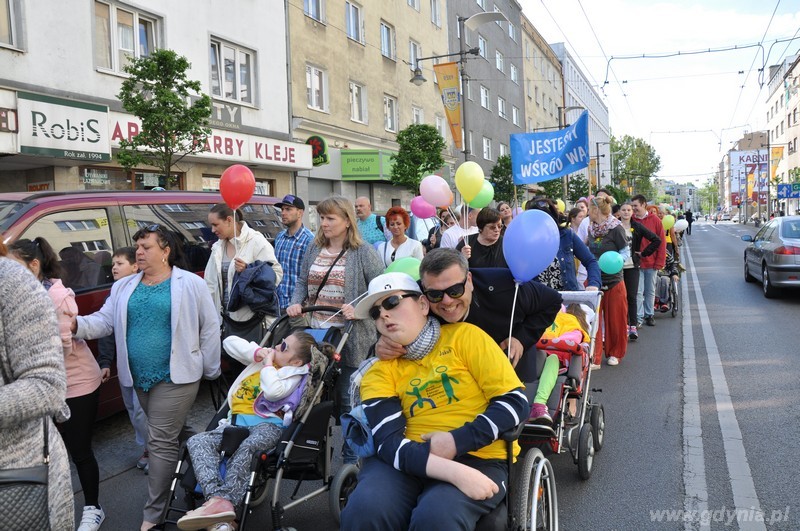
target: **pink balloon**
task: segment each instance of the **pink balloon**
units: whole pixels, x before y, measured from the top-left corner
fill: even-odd
[[[441,177],[436,175],[429,175],[422,180],[420,184],[420,196],[430,205],[444,205],[449,204],[451,194],[449,186],[445,180]]]
[[[426,202],[424,198],[420,196],[415,196],[410,203],[410,208],[413,214],[418,218],[424,219],[436,216],[436,208],[427,202]]]
[[[520,207],[515,207],[512,212],[512,217],[516,217],[523,213],[523,209]]]

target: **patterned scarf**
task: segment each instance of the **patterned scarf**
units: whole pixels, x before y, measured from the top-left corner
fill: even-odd
[[[429,315],[427,322],[415,340],[405,346],[407,352],[402,358],[416,361],[421,360],[430,353],[440,336],[440,324],[438,320]]]
[[[594,222],[590,222],[588,231],[589,235],[593,238],[601,238],[605,236],[609,231],[613,229],[622,223],[615,217],[613,216],[609,216],[606,220],[598,224]]]

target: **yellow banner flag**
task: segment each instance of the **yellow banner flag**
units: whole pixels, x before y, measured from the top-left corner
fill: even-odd
[[[433,66],[438,82],[440,88],[442,101],[445,109],[445,113],[448,121],[453,139],[458,150],[463,150],[462,137],[461,107],[462,103],[459,87],[459,81],[458,66],[456,62],[445,63],[437,64]]]
[[[783,156],[784,149],[783,145],[778,147],[771,147],[770,164],[770,181],[774,181],[775,179],[779,163]]]

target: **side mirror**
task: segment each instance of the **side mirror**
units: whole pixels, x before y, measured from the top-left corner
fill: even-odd
[[[753,240],[753,238],[750,234],[741,236],[741,239],[746,242],[752,242]]]

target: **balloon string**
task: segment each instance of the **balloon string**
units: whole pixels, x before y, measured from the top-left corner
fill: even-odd
[[[342,312],[342,311],[341,307],[337,312],[334,313],[327,319],[320,324],[320,328],[322,328],[322,325],[326,324],[337,315]],[[368,291],[361,294],[347,304],[351,305],[368,294]]]
[[[236,232],[237,226],[237,220],[236,216],[237,210],[233,209],[234,231],[234,235],[233,242],[235,251],[234,258],[234,259],[238,256],[238,252],[239,250],[237,244],[237,239],[236,241],[237,236]]]
[[[512,305],[512,309],[509,328],[509,336],[507,346],[507,355],[510,359],[511,351],[511,343],[512,335],[514,320],[514,316],[517,299],[517,296],[520,284],[515,281],[515,290],[514,297]]]

